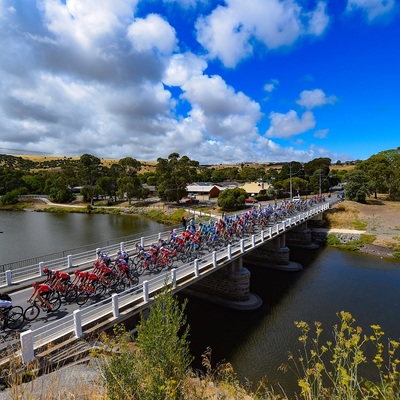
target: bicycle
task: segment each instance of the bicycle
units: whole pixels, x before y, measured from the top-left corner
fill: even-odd
[[[44,299],[49,301],[51,308],[49,310],[43,301],[38,299],[32,300],[27,300],[32,304],[26,308],[23,314],[25,320],[30,322],[35,320],[39,315],[41,310],[49,312],[54,312],[58,310],[61,306],[61,300],[60,295],[57,291],[53,291],[43,296]],[[37,303],[40,302],[40,305]]]
[[[12,306],[10,307],[6,307],[0,310],[0,322],[2,322],[2,327],[4,328],[8,328],[12,330],[16,330],[17,329],[23,324],[24,320],[24,312],[21,306]]]

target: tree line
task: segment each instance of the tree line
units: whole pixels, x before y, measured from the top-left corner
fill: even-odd
[[[145,199],[149,193],[148,186],[154,186],[160,199],[164,201],[177,202],[185,196],[187,185],[196,182],[206,182],[217,183],[227,181],[250,182],[258,181],[266,183],[267,189],[262,193],[264,197],[273,198],[310,194],[326,193],[334,186],[344,182],[347,199],[364,202],[367,196],[379,193],[387,193],[391,200],[400,200],[400,147],[394,150],[387,150],[372,156],[366,160],[356,162],[352,170],[335,169],[330,158],[317,158],[306,163],[295,161],[284,163],[280,168],[270,167],[266,165],[253,167],[246,165],[234,167],[216,167],[202,166],[199,162],[173,152],[166,158],[158,158],[154,171],[142,172],[142,162],[130,157],[124,157],[108,167],[103,164],[100,158],[89,154],[83,154],[79,159],[65,158],[58,160],[36,162],[9,155],[0,155],[0,190],[2,205],[17,203],[19,195],[27,194],[48,195],[51,201],[59,203],[68,203],[75,199],[74,188],[79,187],[84,201],[92,205],[99,196],[106,199],[111,203],[126,199],[130,202],[132,198]],[[239,195],[247,197],[243,192]]]

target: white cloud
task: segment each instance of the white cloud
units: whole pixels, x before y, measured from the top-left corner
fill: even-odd
[[[150,14],[143,19],[139,18],[134,21],[128,28],[127,34],[134,49],[139,52],[146,52],[154,49],[158,51],[162,54],[168,54],[172,53],[177,44],[176,33],[174,28],[160,16],[155,14]]]
[[[295,110],[290,110],[288,113],[284,114],[274,112],[270,113],[269,118],[271,120],[270,127],[266,133],[266,137],[285,138],[289,138],[293,136],[307,131],[315,127],[315,119],[313,113],[309,111],[304,112],[300,119]]]
[[[87,48],[106,36],[111,34],[122,27],[122,22],[132,14],[138,0],[114,0],[111,2],[108,0],[66,0],[65,4],[57,0],[38,0],[39,8],[43,11],[48,30],[64,41],[72,40],[77,45]]]
[[[199,19],[196,25],[197,33],[197,40],[207,49],[210,58],[219,58],[226,67],[233,67],[243,58],[249,56],[252,52],[252,47],[249,42],[250,34],[241,24],[234,11],[226,7],[218,6],[211,15],[206,18]]]
[[[243,141],[244,136],[249,140],[254,138],[257,134],[256,125],[262,115],[259,104],[255,102],[241,92],[235,92],[233,88],[227,85],[220,76],[215,76],[209,77],[204,76],[196,76],[181,86],[184,91],[182,97],[190,102],[193,108],[192,115],[196,118],[200,118],[206,125],[207,129],[207,133],[210,138],[224,139],[232,142]]]
[[[211,58],[219,58],[226,67],[234,67],[238,62],[252,54],[254,39],[269,49],[275,49],[285,46],[289,46],[296,42],[302,35],[321,35],[325,30],[329,22],[329,18],[326,13],[326,7],[324,2],[318,2],[314,11],[303,10],[294,0],[226,0],[227,6],[218,6],[209,16],[199,19],[197,26],[197,39],[208,52]]]
[[[182,86],[192,78],[197,76],[201,76],[203,72],[207,67],[207,64],[205,60],[197,56],[192,53],[186,53],[184,54],[176,54],[172,56],[169,60],[169,64],[166,69],[163,80],[166,85],[173,86]]]
[[[264,89],[265,91],[270,93],[275,90],[278,85],[279,85],[279,81],[276,79],[272,79],[270,82],[264,85]]]
[[[315,89],[313,90],[305,90],[300,93],[300,99],[296,101],[296,103],[308,109],[312,109],[318,107],[328,104],[334,104],[337,100],[336,96],[331,96],[327,97],[325,93],[320,89]]]
[[[371,21],[379,17],[381,17],[391,12],[395,7],[395,0],[348,0],[346,11],[351,12],[360,10],[366,14],[368,20]]]
[[[328,133],[329,133],[329,129],[320,129],[322,130],[318,130],[314,133],[314,137],[322,139],[327,137]]]
[[[185,9],[192,9],[197,7],[197,5],[201,5],[209,3],[210,0],[163,0],[164,3],[169,4],[176,4]]]

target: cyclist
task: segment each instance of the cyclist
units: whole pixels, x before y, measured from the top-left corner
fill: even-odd
[[[118,272],[118,273],[127,278],[130,287],[133,287],[134,285],[131,278],[131,272],[129,267],[126,261],[124,260],[119,260],[119,262],[116,262],[115,265],[116,269]]]
[[[71,276],[67,273],[59,270],[51,270],[45,267],[44,269],[43,267],[43,273],[48,276],[47,277],[47,282],[51,284],[57,281],[61,281],[64,284],[70,281]]]
[[[0,312],[4,309],[11,308],[12,306],[12,300],[10,296],[8,294],[4,293],[5,294],[0,294]],[[4,315],[0,314],[0,318],[4,317],[2,316]]]
[[[31,285],[35,288],[31,296],[28,300],[28,302],[34,303],[36,301],[34,300],[39,300],[41,305],[46,305],[47,309],[46,311],[48,312],[52,311],[52,309],[49,300],[48,301],[49,296],[53,291],[52,287],[51,286],[44,283],[36,282],[35,282]]]

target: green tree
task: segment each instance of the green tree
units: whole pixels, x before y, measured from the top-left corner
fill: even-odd
[[[324,176],[328,176],[330,171],[331,159],[329,158],[316,158],[307,163],[304,164],[304,172],[305,176],[310,176],[310,177],[314,175],[316,171],[321,171],[321,172]]]
[[[264,174],[264,169],[262,168],[258,168],[244,167],[243,169],[239,171],[237,178],[240,180],[249,182],[253,182],[259,180],[257,179],[261,179]]]
[[[0,198],[0,203],[2,206],[9,205],[17,204],[18,203],[18,199],[19,191],[17,190],[13,190],[8,192]]]
[[[381,152],[368,158],[368,159],[357,164],[356,169],[359,169],[365,172],[368,176],[370,180],[372,188],[376,199],[378,192],[384,193],[388,193],[389,199],[396,200],[400,200],[400,146],[397,149],[387,150]]]
[[[190,355],[188,338],[189,330],[184,313],[186,301],[181,305],[173,295],[170,287],[166,286],[156,297],[154,303],[150,308],[148,318],[142,317],[137,328],[137,337],[135,341],[135,347],[130,346],[129,336],[124,330],[118,329],[115,343],[120,351],[103,355],[101,366],[105,381],[109,399],[135,399],[152,400],[177,399],[182,398],[182,383],[189,369],[193,359]]]
[[[165,201],[174,201],[178,203],[186,194],[187,184],[192,183],[197,173],[197,169],[199,165],[198,161],[191,160],[186,156],[180,157],[178,153],[173,153],[169,155],[168,159],[158,158],[157,161],[156,170],[159,175],[159,180],[156,185],[159,197]]]
[[[71,202],[74,198],[71,188],[68,185],[62,173],[53,173],[48,175],[48,179],[46,180],[45,193],[49,195],[52,202],[59,203],[66,203]]]
[[[3,195],[10,191],[17,190],[23,187],[25,187],[25,183],[23,179],[23,172],[17,169],[9,168],[0,168],[0,195]]]
[[[346,197],[347,199],[361,203],[366,203],[366,197],[372,193],[371,188],[371,184],[369,178],[366,173],[361,170],[356,169],[352,171],[349,171],[347,175],[347,179],[345,188],[346,192]]]
[[[80,157],[78,165],[78,172],[80,181],[82,182],[84,187],[81,191],[83,195],[85,200],[89,201],[92,206],[94,203],[94,199],[97,194],[97,188],[96,186],[97,182],[103,174],[103,169],[101,164],[101,160],[97,157],[85,153]]]
[[[314,193],[323,193],[328,192],[331,185],[328,175],[326,175],[326,170],[320,169],[319,170],[315,170],[309,180],[309,189]]]
[[[241,188],[236,188],[232,189],[227,189],[223,191],[219,194],[217,202],[218,206],[222,208],[225,211],[232,211],[240,209],[244,207],[247,194],[245,190]]]

